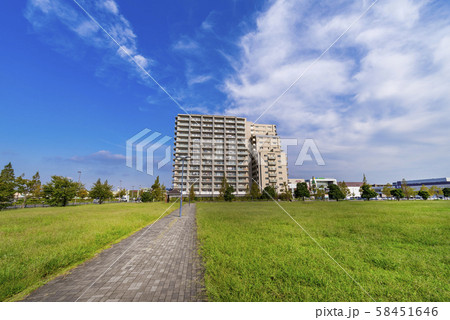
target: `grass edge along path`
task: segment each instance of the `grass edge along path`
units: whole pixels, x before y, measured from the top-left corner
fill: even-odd
[[[59,276],[66,274],[78,266],[95,257],[101,252],[155,222],[162,215],[170,214],[172,203],[149,203],[143,204],[124,203],[120,204],[89,205],[76,207],[19,209],[0,213],[0,281],[0,301],[19,301],[36,289]],[[65,249],[64,245],[70,246]]]
[[[298,202],[281,204],[350,274],[378,301],[447,301],[450,297],[449,285],[450,261],[449,257],[450,201],[412,201],[394,202]],[[250,202],[236,203],[226,204],[197,204],[198,237],[205,270],[205,283],[209,301],[371,301],[364,293],[275,203]]]

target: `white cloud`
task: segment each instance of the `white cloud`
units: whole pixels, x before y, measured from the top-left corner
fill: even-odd
[[[102,3],[102,4],[104,7],[112,13],[117,15],[119,12],[119,10],[117,4],[112,0],[107,0]]]
[[[101,150],[99,151],[94,153],[86,156],[74,156],[69,159],[70,161],[81,162],[92,162],[113,163],[111,164],[124,162],[126,160],[126,156],[122,154],[114,154],[109,151],[105,150]]]
[[[189,85],[200,84],[204,83],[212,79],[212,76],[210,75],[197,75],[199,76],[195,76],[189,79],[188,82]]]
[[[449,158],[449,145],[445,138],[449,136],[450,98],[447,91],[450,86],[450,19],[444,13],[436,14],[428,1],[409,0],[379,2],[316,64],[267,112],[259,122],[275,122],[279,124],[278,129],[285,136],[315,139],[327,162],[327,168],[291,168],[291,173],[305,176],[326,171],[336,175],[357,174],[371,170],[378,179],[398,179],[392,174],[407,174],[421,177],[432,161],[434,175],[449,175],[444,159]],[[226,113],[243,115],[254,121],[305,69],[368,7],[368,2],[328,2],[326,7],[310,1],[278,0],[257,16],[256,29],[242,36],[238,44],[242,52],[234,75],[225,79],[222,88],[231,102]],[[445,5],[440,10],[450,11]],[[418,157],[417,153],[428,155]]]
[[[69,39],[61,28],[61,24],[68,30],[72,31],[89,46],[93,46],[100,49],[110,50],[116,46],[108,36],[100,29],[98,25],[87,16],[80,8],[70,1],[54,0],[28,0],[25,16],[33,26],[35,30],[52,41],[54,45],[64,46],[75,39]],[[153,60],[138,51],[137,38],[129,21],[121,14],[115,1],[109,0],[92,2],[78,1],[97,21],[144,69],[152,64]],[[120,57],[130,62],[130,57],[119,48],[116,52]],[[138,69],[138,74],[142,77],[147,77]],[[108,59],[113,62],[118,60]],[[59,37],[59,41],[54,40]]]
[[[199,44],[195,41],[194,40],[189,38],[189,37],[184,36],[173,45],[173,48],[176,50],[187,51],[194,51],[198,49],[199,48]]]

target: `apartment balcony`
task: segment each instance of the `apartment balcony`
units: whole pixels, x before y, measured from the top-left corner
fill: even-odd
[[[202,170],[203,168],[203,171],[212,171],[212,167],[210,166],[203,166]]]
[[[271,183],[275,183],[278,181],[275,179],[269,179],[269,182]]]
[[[270,161],[268,161],[268,165],[271,166],[276,166],[276,162]]]
[[[268,170],[271,171],[276,171],[276,167],[269,167]]]
[[[183,149],[175,148],[175,153],[186,154],[188,153],[188,149]]]
[[[205,160],[202,162],[204,166],[205,165],[210,164],[211,166],[212,162],[213,161],[205,161]]]
[[[276,159],[275,155],[268,155],[268,159],[271,160],[275,160]]]
[[[269,177],[276,177],[277,176],[276,173],[269,173]]]
[[[176,132],[176,136],[177,138],[180,137],[187,137],[189,136],[187,132]]]

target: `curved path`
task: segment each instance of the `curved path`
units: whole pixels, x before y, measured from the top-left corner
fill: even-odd
[[[198,253],[195,214],[195,203],[190,206],[183,206],[183,216],[178,218],[178,209],[151,225],[146,227],[108,249],[102,251],[99,255],[74,269],[68,274],[57,278],[39,288],[23,300],[28,301],[205,301],[201,260]]]

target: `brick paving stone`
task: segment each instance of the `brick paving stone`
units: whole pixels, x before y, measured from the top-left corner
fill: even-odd
[[[178,217],[178,209],[158,221],[152,225],[148,226],[102,252],[97,256],[74,269],[68,274],[58,277],[31,293],[23,301],[172,301],[205,301],[203,272],[200,255],[198,255],[196,222],[195,215],[196,211],[195,204],[183,206],[183,217]]]

